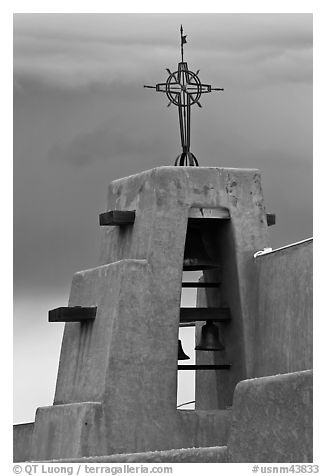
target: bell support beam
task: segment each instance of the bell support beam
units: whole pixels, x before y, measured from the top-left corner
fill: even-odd
[[[203,282],[183,282],[182,285],[183,288],[216,288],[220,287],[220,283],[217,282],[213,283],[214,282],[209,283]]]
[[[188,220],[188,226],[191,227],[198,227],[207,229],[208,228],[213,228],[224,222],[226,222],[230,220],[230,216],[227,216],[227,214],[223,215],[225,216],[215,217],[189,217]],[[276,221],[276,215],[273,213],[266,213],[266,215],[267,225],[270,226],[275,225]]]
[[[219,217],[189,217],[188,220],[188,227],[193,227],[206,228],[204,229],[210,228],[208,229],[213,228],[217,226],[221,223],[226,222],[230,220],[230,216],[223,216]]]
[[[91,307],[74,306],[70,307],[60,307],[55,309],[49,310],[48,315],[48,322],[78,322],[93,321],[96,317],[97,307]]]
[[[207,260],[203,260],[194,258],[189,258],[191,259],[184,259],[183,266],[183,271],[193,271],[204,270],[217,269],[221,269],[221,267],[219,263],[213,262],[211,262]]]
[[[136,216],[135,210],[131,211],[112,210],[107,212],[99,214],[99,220],[100,226],[119,226],[132,225],[135,220],[135,214]]]
[[[180,323],[190,323],[198,321],[206,321],[223,322],[227,322],[231,321],[229,308],[216,308],[184,307],[180,309]]]
[[[178,370],[228,370],[231,368],[231,364],[218,364],[212,365],[197,364],[193,365],[178,365]]]

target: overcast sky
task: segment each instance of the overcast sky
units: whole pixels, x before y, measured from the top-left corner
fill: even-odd
[[[179,29],[182,22],[186,35],[185,58],[191,70],[199,69],[202,82],[225,88],[225,92],[203,95],[201,102],[204,108],[192,110],[191,148],[202,166],[255,167],[261,170],[267,210],[276,213],[277,225],[270,229],[273,248],[312,236],[312,14],[15,14],[14,19],[14,309],[15,333],[15,422],[33,421],[36,407],[52,403],[63,325],[47,323],[47,309],[67,305],[73,272],[98,265],[99,244],[98,214],[105,210],[107,185],[111,180],[162,165],[172,165],[180,150],[177,108],[167,108],[166,96],[143,88],[144,83],[152,85],[167,80],[166,67],[175,71],[180,60]]]

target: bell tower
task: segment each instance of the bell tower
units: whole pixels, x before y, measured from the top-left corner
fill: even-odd
[[[116,181],[109,186],[107,212],[100,215],[102,238],[99,267],[74,274],[68,306],[49,311],[49,321],[66,321],[53,406],[38,409],[33,433],[32,460],[43,460],[204,446],[226,445],[229,428],[233,391],[239,381],[253,376],[253,333],[255,298],[253,291],[253,252],[268,246],[267,222],[258,170],[193,167],[160,167]],[[177,372],[196,369],[196,410],[176,410]],[[178,329],[185,324],[197,325],[196,366],[178,362]],[[203,269],[203,276],[199,283],[192,283],[198,290],[198,308],[180,308],[183,270]],[[214,348],[221,340],[224,349]]]

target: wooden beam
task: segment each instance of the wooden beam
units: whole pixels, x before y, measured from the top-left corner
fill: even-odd
[[[267,225],[270,226],[275,225],[276,221],[276,215],[272,213],[266,213]]]
[[[97,307],[91,307],[73,306],[71,307],[60,307],[55,309],[49,310],[48,315],[48,322],[83,322],[93,320],[96,318]]]
[[[197,207],[191,207],[189,211],[189,218],[200,218],[198,219],[205,218],[207,219],[212,218],[216,218],[221,219],[230,217],[230,213],[228,208],[224,207],[205,208]]]
[[[188,220],[188,227],[210,228],[213,228],[218,226],[219,224],[227,222],[231,219],[228,215],[223,217],[216,217],[212,218],[202,217],[189,217]]]
[[[220,283],[214,282],[208,282],[210,283],[202,282],[183,282],[182,285],[183,288],[216,288],[220,287]]]
[[[206,217],[189,217],[188,220],[188,227],[205,228],[213,228],[217,226],[222,223],[224,223],[230,220],[232,218],[229,216],[223,216],[219,217],[210,218]],[[273,213],[266,213],[266,217],[268,226],[270,226],[275,225],[276,221],[276,215]]]
[[[189,365],[178,365],[178,370],[228,370],[231,368],[231,364],[226,364],[206,365],[202,364],[196,365],[191,365],[187,364]]]
[[[212,308],[190,307],[184,307],[180,309],[180,323],[204,321],[227,322],[231,320],[230,316],[230,312],[229,308]]]
[[[208,260],[193,258],[185,258],[183,262],[183,271],[188,271],[205,270],[221,268],[220,264],[219,263]]]
[[[112,211],[105,212],[99,215],[99,220],[100,226],[120,226],[131,225],[134,223],[136,214],[135,210],[131,211],[110,210]]]

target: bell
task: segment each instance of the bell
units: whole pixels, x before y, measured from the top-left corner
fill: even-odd
[[[188,228],[186,236],[184,255],[184,270],[198,270],[205,269],[211,265],[212,261],[208,255],[205,247],[200,229],[196,228]]]
[[[202,328],[202,332],[200,342],[195,348],[195,350],[208,351],[219,351],[224,350],[224,346],[222,344],[219,339],[219,331],[218,327],[214,325],[212,321],[207,321],[205,325]]]
[[[178,343],[178,360],[187,360],[191,358],[185,354],[183,350],[181,341],[179,338]]]

